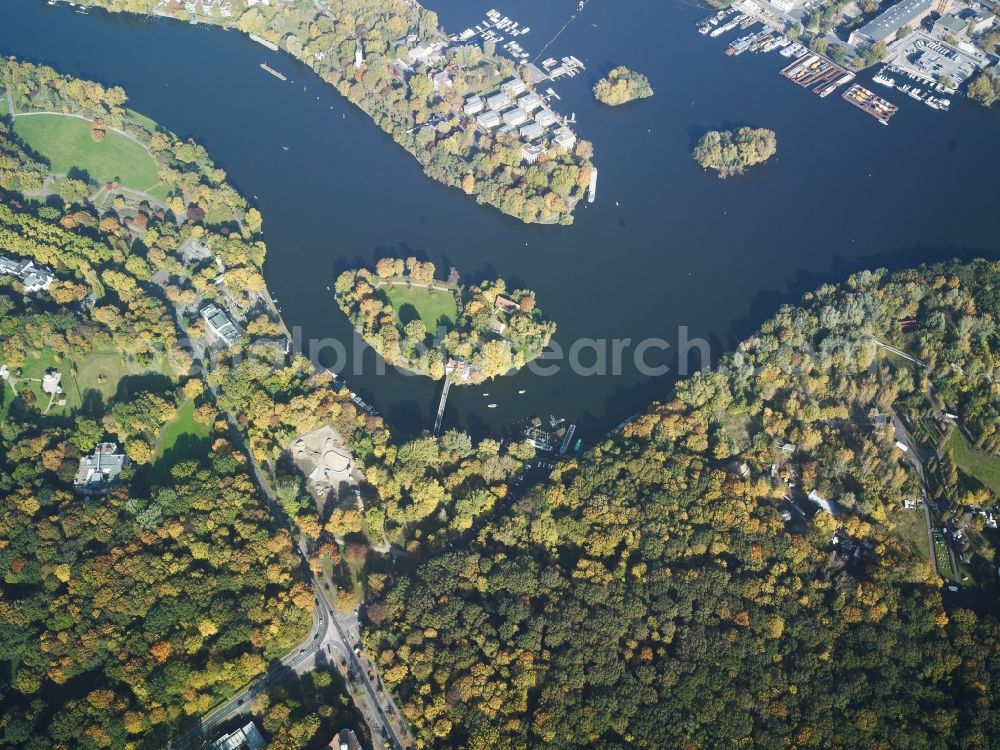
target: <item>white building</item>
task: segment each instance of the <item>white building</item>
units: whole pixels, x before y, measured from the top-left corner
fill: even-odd
[[[552,125],[557,121],[557,117],[551,110],[543,108],[535,114],[535,121],[543,127],[548,127]]]
[[[527,112],[532,112],[542,106],[542,102],[539,96],[534,93],[529,93],[519,99],[517,103],[520,108]]]
[[[516,97],[525,92],[527,88],[525,83],[520,78],[511,78],[502,85],[501,90],[509,96],[512,97]]]
[[[529,115],[519,107],[516,107],[503,113],[503,120],[506,125],[513,127],[517,127],[529,121],[530,119]]]
[[[485,107],[485,105],[481,97],[475,95],[470,97],[466,100],[463,112],[468,116],[473,116],[482,112]]]
[[[478,125],[486,129],[492,129],[497,127],[501,121],[500,115],[495,111],[489,111],[478,115],[477,120]]]
[[[521,127],[519,132],[522,138],[527,141],[532,141],[544,135],[545,129],[536,122],[531,122]]]
[[[505,92],[499,92],[487,98],[486,102],[489,109],[496,111],[500,111],[511,105],[511,99]]]
[[[231,346],[239,340],[240,336],[240,331],[228,316],[217,305],[210,304],[201,310],[201,316],[210,330],[223,341],[226,346]]]
[[[554,139],[555,143],[559,146],[568,150],[572,149],[576,143],[577,137],[570,128],[564,126],[557,129]]]
[[[48,290],[55,277],[51,271],[45,268],[35,266],[32,261],[16,259],[0,256],[0,275],[10,275],[20,280],[25,292],[31,293],[43,290]]]

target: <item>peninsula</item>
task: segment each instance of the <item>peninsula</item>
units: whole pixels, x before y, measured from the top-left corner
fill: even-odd
[[[772,130],[743,127],[733,131],[709,131],[702,136],[694,150],[693,157],[703,168],[715,170],[720,178],[743,173],[747,167],[765,162],[776,153],[776,136]]]
[[[598,101],[611,106],[617,106],[640,99],[652,97],[654,93],[647,77],[624,66],[619,66],[611,71],[608,75],[598,81],[593,88],[594,96]]]
[[[571,224],[573,210],[590,185],[592,144],[579,139],[565,118],[554,111],[546,93],[535,89],[547,76],[540,68],[496,54],[493,46],[454,41],[440,28],[437,15],[412,0],[341,0],[336,3],[238,3],[182,3],[151,0],[85,0],[87,4],[113,11],[150,14],[238,29],[266,46],[277,46],[303,62],[360,109],[421,163],[427,175],[527,223]]]
[[[542,353],[555,331],[555,323],[545,319],[536,305],[534,292],[519,289],[508,294],[505,282],[499,279],[468,288],[458,283],[458,273],[453,271],[448,282],[436,280],[434,264],[411,257],[405,260],[389,258],[379,260],[374,274],[367,269],[346,271],[336,280],[335,291],[338,304],[359,333],[389,364],[439,380],[449,373],[455,384],[474,384],[519,369]]]

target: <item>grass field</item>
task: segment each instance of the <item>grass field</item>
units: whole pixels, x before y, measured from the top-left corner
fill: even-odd
[[[449,292],[410,287],[400,284],[385,287],[384,290],[397,313],[403,325],[418,317],[423,321],[429,333],[435,333],[439,323],[444,319],[446,325],[452,325],[457,317],[458,311],[454,295]]]
[[[1000,458],[995,457],[979,451],[969,444],[963,433],[958,429],[953,428],[945,443],[945,448],[949,451],[956,466],[965,473],[979,481],[996,495],[1000,497]]]
[[[97,182],[115,181],[134,190],[148,190],[159,182],[157,165],[141,146],[118,133],[109,131],[102,142],[95,142],[91,137],[91,123],[87,120],[56,114],[38,114],[30,116],[22,115],[16,118],[14,126],[16,133],[33,150],[49,161],[52,172],[64,173],[73,168],[84,170]]]
[[[169,451],[175,448],[182,437],[189,436],[197,440],[203,440],[209,436],[209,427],[195,420],[195,406],[193,401],[186,401],[178,410],[177,414],[173,420],[165,425],[161,431],[156,447],[155,457],[158,461]]]
[[[126,109],[127,117],[141,126],[151,134],[156,132],[159,126],[157,122],[142,114],[130,109]]]
[[[921,561],[929,562],[929,555],[926,520],[922,509],[899,509],[894,512],[891,519],[896,525],[896,531]]]
[[[49,395],[42,391],[40,382],[46,370],[52,368],[59,371],[61,375],[60,384],[67,402],[64,406],[58,406],[59,396],[47,414],[54,415],[68,414],[82,405],[81,392],[71,369],[71,361],[64,359],[58,359],[58,355],[53,349],[46,347],[33,356],[26,357],[17,387],[18,393],[28,387],[36,397],[35,407],[43,412],[49,401]]]

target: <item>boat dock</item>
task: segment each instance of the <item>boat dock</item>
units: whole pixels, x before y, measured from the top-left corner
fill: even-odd
[[[260,66],[261,69],[282,81],[286,81],[287,79],[285,75],[276,70],[272,68],[266,63],[261,63]]]
[[[854,84],[842,95],[845,100],[874,117],[883,125],[888,125],[891,118],[898,110],[897,106],[878,96],[871,91],[858,84]]]
[[[443,419],[446,404],[451,385],[451,376],[450,372],[446,372],[444,384],[436,416],[433,433],[435,438],[439,437]]]
[[[850,72],[823,56],[815,53],[809,53],[801,57],[780,71],[783,77],[804,88],[811,89],[814,94],[824,97],[841,85],[848,82],[854,78],[854,74]]]
[[[588,202],[593,203],[596,198],[598,171],[596,167],[594,167],[591,172],[590,181],[588,191]]]

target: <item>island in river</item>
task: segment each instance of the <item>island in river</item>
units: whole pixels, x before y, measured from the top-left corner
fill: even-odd
[[[266,45],[282,48],[308,66],[364,112],[421,163],[427,175],[527,223],[568,224],[592,177],[592,146],[571,130],[532,87],[542,80],[538,67],[519,64],[472,43],[453,42],[441,29],[436,14],[409,0],[339,0],[335,14],[328,3],[260,4],[226,15],[191,14],[182,4],[152,0],[87,0],[88,4],[114,11],[159,15],[240,29]]]
[[[612,106],[616,106],[640,99],[652,97],[654,93],[647,77],[624,66],[619,66],[595,84],[593,90],[595,98],[602,103]]]
[[[452,271],[447,282],[435,280],[435,264],[411,258],[384,258],[379,260],[374,273],[367,269],[345,271],[337,279],[335,289],[337,302],[361,337],[390,364],[437,380],[449,373],[456,384],[473,384],[517,370],[542,353],[556,330],[555,323],[545,319],[536,305],[534,292],[527,290],[508,292],[504,280],[485,281],[478,286],[468,288],[459,284],[457,271]]]
[[[721,178],[743,173],[747,167],[765,162],[776,153],[776,134],[771,130],[760,128],[741,127],[735,131],[709,131],[701,137],[693,152],[693,157],[703,168],[715,170]]]

